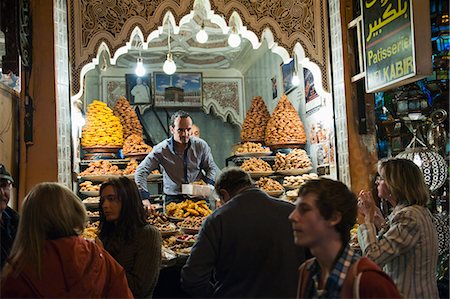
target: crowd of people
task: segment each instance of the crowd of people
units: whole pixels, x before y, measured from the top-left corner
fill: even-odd
[[[144,178],[154,169],[162,169],[166,202],[184,200],[180,188],[181,183],[203,180],[213,186],[222,203],[203,223],[190,255],[181,270],[180,277],[181,286],[188,295],[195,298],[217,297],[226,298],[439,298],[435,275],[438,259],[437,236],[430,211],[425,207],[430,197],[421,171],[413,162],[403,159],[391,159],[380,161],[378,166],[377,195],[392,206],[392,212],[385,218],[376,204],[371,191],[362,190],[357,197],[345,184],[335,180],[323,178],[308,181],[300,187],[295,205],[274,198],[257,188],[249,174],[238,167],[225,168],[220,172],[214,162],[206,142],[192,134],[192,118],[182,110],[172,117],[170,127],[173,136],[157,145],[138,167],[136,182],[125,177],[110,179],[101,184],[99,210],[100,214],[99,237],[94,241],[85,240],[81,235],[87,223],[86,208],[72,191],[57,183],[42,183],[35,186],[24,199],[20,215],[7,206],[14,180],[4,166],[0,164],[1,252],[1,298],[51,297],[66,298],[152,298],[157,285],[161,267],[161,233],[146,221],[148,192]],[[358,238],[362,255],[350,245],[350,231],[355,225],[359,213],[363,220],[358,229]]]

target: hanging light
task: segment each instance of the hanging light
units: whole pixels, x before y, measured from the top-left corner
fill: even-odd
[[[176,65],[174,61],[173,60],[172,55],[170,52],[167,54],[167,58],[166,61],[165,61],[163,66],[163,70],[167,75],[171,75],[175,73],[176,71]]]
[[[169,22],[168,31],[168,52],[166,61],[165,61],[163,66],[163,70],[167,75],[171,75],[175,73],[176,71],[176,65],[173,59],[172,52],[171,54],[170,35],[170,24]]]
[[[241,42],[241,38],[240,38],[239,34],[238,34],[235,26],[232,26],[231,32],[228,39],[228,43],[231,47],[235,48],[239,46]]]
[[[298,74],[298,73],[296,70],[294,73],[291,81],[292,85],[297,86],[300,84],[300,80]]]
[[[413,131],[413,139],[403,152],[400,153],[395,157],[407,159],[413,161],[421,170],[423,174],[426,185],[428,186],[431,192],[433,192],[440,188],[446,182],[448,174],[447,165],[444,158],[438,153],[432,150],[429,150],[426,146],[416,135],[416,128]],[[416,142],[423,146],[421,147],[415,147]]]
[[[145,75],[146,74],[146,70],[143,64],[143,60],[142,57],[139,56],[137,59],[137,64],[135,70],[135,74],[139,77],[141,77]]]
[[[197,42],[201,43],[202,44],[206,43],[208,39],[208,35],[205,29],[204,23],[203,22],[200,31],[196,34],[196,38]]]
[[[294,67],[294,72],[292,77],[291,82],[293,86],[298,86],[300,84],[300,80],[298,75],[298,71],[297,64],[296,54],[294,52],[294,59],[293,57]]]

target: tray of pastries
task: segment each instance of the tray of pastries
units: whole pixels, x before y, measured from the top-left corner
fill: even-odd
[[[237,147],[234,154],[237,156],[251,156],[255,157],[262,156],[267,156],[272,154],[270,148],[262,146],[262,143],[246,142]]]
[[[277,181],[271,178],[261,177],[256,183],[257,186],[268,194],[275,197],[281,196],[284,192],[284,189],[282,185]]]
[[[315,173],[311,173],[307,174],[299,175],[288,176],[284,177],[283,183],[283,187],[287,189],[294,189],[298,188],[305,182],[312,179],[317,179],[318,175]]]
[[[253,157],[244,161],[242,165],[240,167],[244,170],[248,172],[252,177],[257,178],[262,176],[266,176],[274,173],[270,164],[260,158]]]
[[[187,218],[177,224],[180,229],[186,234],[197,234],[199,231],[203,222],[206,219],[203,217],[187,217]]]
[[[187,243],[191,245],[193,245],[195,242],[197,238],[197,235],[195,234],[180,234],[182,235],[177,235],[176,238],[177,242],[182,243]]]
[[[150,213],[148,217],[147,218],[147,222],[154,226],[160,231],[162,236],[174,235],[175,234],[179,232],[179,229],[174,223],[170,222],[168,217],[162,213],[160,212],[155,211],[155,212]]]
[[[165,206],[165,212],[168,217],[183,219],[190,216],[198,217],[205,217],[212,213],[211,209],[206,205],[206,200],[195,201],[195,202],[189,199],[180,203],[176,203],[172,202]]]
[[[307,153],[302,149],[293,149],[289,154],[277,153],[275,157],[274,169],[276,173],[287,175],[297,175],[307,173],[312,170],[312,163]]]

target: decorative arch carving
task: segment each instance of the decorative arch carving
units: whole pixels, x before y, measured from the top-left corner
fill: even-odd
[[[102,44],[107,46],[110,56],[114,57],[115,52],[128,42],[134,29],[138,27],[145,37],[159,28],[167,11],[171,11],[177,23],[193,10],[194,1],[180,0],[154,0],[150,1],[128,0],[69,0],[69,37],[72,87],[72,95],[80,92],[80,78],[83,67],[94,60]],[[269,28],[277,45],[286,49],[289,53],[293,53],[295,45],[299,42],[310,61],[318,65],[324,89],[329,91],[329,58],[327,12],[326,6],[327,0],[285,0],[281,1],[261,0],[210,0],[210,5],[216,14],[225,16],[228,20],[233,12],[237,12],[242,20],[244,26],[261,38],[265,29]]]

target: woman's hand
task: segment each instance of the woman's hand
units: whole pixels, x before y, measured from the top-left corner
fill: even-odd
[[[372,195],[370,191],[366,191],[362,190],[359,194],[358,199],[358,211],[364,216],[366,224],[367,223],[374,223],[376,210],[377,208],[375,204],[375,202]],[[381,216],[381,212],[380,210],[380,214]]]
[[[385,219],[380,209],[376,206],[375,206],[374,223],[378,231],[384,225],[386,220]]]

